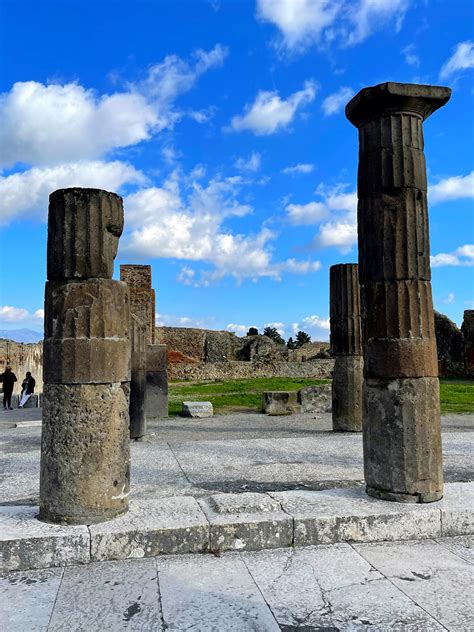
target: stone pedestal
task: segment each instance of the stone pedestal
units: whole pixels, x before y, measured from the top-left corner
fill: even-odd
[[[362,430],[362,401],[363,367],[359,285],[357,264],[339,264],[330,267],[330,315],[331,337],[331,351],[335,359],[332,384],[332,418],[334,431],[357,432]]]
[[[130,396],[130,438],[136,439],[145,436],[147,430],[146,413],[146,408],[147,390],[146,386],[147,378],[146,364],[147,356],[147,331],[146,324],[140,319],[132,314],[130,319],[131,341],[131,373]]]
[[[443,496],[443,484],[437,361],[431,286],[426,173],[422,124],[425,119],[449,100],[451,91],[443,87],[390,83],[386,83],[360,91],[346,106],[346,116],[359,130],[358,206],[359,274],[361,288],[365,373],[364,398],[364,463],[367,492],[379,498],[404,502],[431,502]]]
[[[122,199],[114,194],[94,189],[67,189],[54,192],[50,197],[48,224],[48,279],[45,297],[44,381],[40,489],[40,519],[50,522],[88,524],[107,520],[127,511],[130,473],[130,451],[128,437],[128,400],[130,372],[129,310],[128,292],[125,284],[111,279],[114,259],[123,225]]]
[[[126,283],[129,289],[131,312],[145,323],[147,332],[147,340],[151,345],[155,340],[155,292],[152,288],[152,277],[150,265],[142,265],[124,264],[120,266],[120,277],[122,281]]]
[[[168,389],[167,366],[167,349],[166,345],[160,344],[148,344],[147,349],[146,372],[146,415],[147,419],[154,419],[168,417]]]

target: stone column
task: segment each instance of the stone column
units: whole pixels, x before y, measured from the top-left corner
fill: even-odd
[[[145,436],[147,430],[146,409],[147,392],[146,391],[147,367],[147,330],[146,325],[143,321],[133,314],[131,314],[130,323],[131,355],[131,374],[130,397],[130,438],[137,439]]]
[[[113,264],[123,226],[122,198],[102,190],[73,188],[55,191],[50,197],[48,222],[47,277],[45,296],[44,381],[40,487],[40,519],[50,522],[89,524],[107,520],[127,511],[130,473],[128,398],[130,375],[129,308],[128,290],[124,283],[112,280]]]
[[[151,265],[138,265],[126,264],[120,266],[120,277],[122,281],[126,282],[129,289],[130,299],[130,311],[144,322],[146,326],[148,343],[153,344],[155,340],[155,293],[152,287]]]
[[[331,352],[335,357],[332,385],[332,422],[334,431],[357,432],[362,431],[362,401],[363,367],[361,325],[358,268],[357,264],[338,264],[330,267],[330,314],[331,336]]]
[[[167,347],[163,344],[149,344],[147,348],[147,361],[146,382],[147,386],[146,405],[146,413],[147,419],[152,419],[168,417],[168,388],[167,365]]]
[[[365,382],[364,387],[364,468],[368,495],[401,502],[432,502],[443,497],[443,485],[438,372],[431,285],[426,174],[422,122],[450,99],[451,90],[443,87],[388,83],[361,90],[346,106],[346,116],[359,130],[358,212],[359,276],[361,287]]]
[[[464,310],[463,322],[461,327],[461,331],[464,337],[464,351],[465,371],[466,377],[474,377],[474,310]]]

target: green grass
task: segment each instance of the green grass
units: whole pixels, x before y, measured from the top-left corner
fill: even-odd
[[[216,413],[240,409],[261,410],[262,392],[272,390],[298,390],[306,386],[317,384],[329,383],[329,380],[286,378],[256,378],[254,379],[241,379],[225,381],[217,381],[187,384],[182,382],[176,383],[171,382],[169,386],[169,415],[176,415],[180,413],[182,408],[182,402],[186,400],[195,401],[211,401]]]
[[[474,413],[474,381],[470,380],[444,378],[440,380],[440,389],[441,413]]]
[[[216,413],[242,409],[259,411],[261,407],[261,393],[266,390],[298,390],[303,387],[316,384],[329,383],[329,380],[302,379],[292,378],[255,378],[224,381],[216,381],[196,383],[171,382],[169,386],[169,415],[176,415],[180,413],[182,408],[182,402],[186,400],[197,401],[211,401]],[[474,413],[474,380],[441,379],[440,389],[441,413]]]

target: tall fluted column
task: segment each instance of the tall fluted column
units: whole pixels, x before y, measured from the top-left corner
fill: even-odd
[[[361,90],[346,106],[346,116],[359,130],[358,212],[359,274],[361,288],[365,378],[364,391],[364,468],[368,495],[401,502],[431,502],[442,498],[443,486],[438,371],[431,286],[426,173],[422,124],[424,120],[449,100],[451,91],[443,87],[394,83],[386,83]]]
[[[362,401],[363,367],[358,268],[357,264],[338,264],[330,267],[330,315],[331,337],[331,352],[335,359],[332,384],[332,422],[334,431],[357,432],[362,431]]]
[[[128,398],[130,375],[129,308],[128,290],[125,283],[112,280],[113,264],[123,226],[122,199],[115,194],[95,189],[74,188],[55,191],[50,197],[48,224],[48,260],[45,298],[44,381],[40,489],[40,519],[50,522],[86,524],[104,521],[127,511],[130,473]]]

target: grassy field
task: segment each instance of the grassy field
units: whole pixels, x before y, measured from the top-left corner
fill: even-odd
[[[211,401],[216,413],[229,412],[233,410],[260,410],[262,390],[298,390],[305,386],[317,384],[329,383],[329,380],[322,380],[287,378],[256,378],[225,381],[217,381],[198,383],[169,383],[169,415],[176,415],[181,412],[182,402],[186,400],[195,401]],[[442,413],[474,413],[474,381],[447,379],[442,379],[440,388],[441,408]]]

